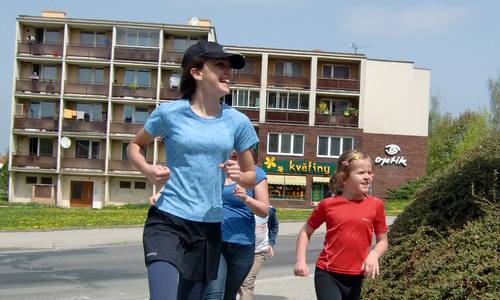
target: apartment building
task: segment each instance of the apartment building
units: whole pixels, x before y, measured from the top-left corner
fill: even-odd
[[[201,39],[216,41],[215,29],[205,20],[191,19],[190,25],[176,25],[99,20],[70,19],[57,15],[46,17],[18,16],[17,24],[12,113],[10,159],[11,172],[9,201],[51,203],[63,207],[100,207],[110,204],[135,203],[145,202],[154,191],[152,186],[127,159],[125,149],[135,132],[142,127],[150,112],[159,104],[179,98],[178,86],[182,53],[191,44]],[[260,140],[256,147],[257,161],[267,172],[271,199],[275,206],[305,207],[329,195],[327,184],[339,154],[348,149],[361,149],[374,159],[376,177],[371,193],[382,197],[389,189],[409,180],[425,174],[430,71],[416,68],[412,62],[376,60],[357,54],[232,46],[226,46],[227,50],[241,52],[247,59],[246,67],[233,73],[231,94],[222,99],[251,118]],[[165,164],[164,148],[160,141],[155,141],[144,153],[147,160],[156,164]]]

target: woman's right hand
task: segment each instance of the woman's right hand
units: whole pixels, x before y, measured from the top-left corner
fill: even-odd
[[[158,186],[163,186],[167,181],[169,178],[171,172],[170,171],[168,167],[160,165],[148,165],[148,166],[143,172],[143,173],[150,182]]]
[[[306,263],[304,262],[296,262],[294,269],[294,274],[295,276],[304,277],[308,277],[309,275],[309,271]]]

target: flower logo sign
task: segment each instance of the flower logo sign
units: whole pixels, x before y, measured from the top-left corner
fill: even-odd
[[[266,172],[276,173],[295,174],[308,174],[327,175],[331,175],[335,169],[335,163],[331,162],[318,162],[306,160],[276,160],[276,157],[272,156],[266,156],[263,163],[265,167]]]
[[[405,157],[406,156],[395,156],[402,151],[401,150],[401,149],[398,145],[394,144],[390,144],[385,146],[385,153],[389,156],[383,157],[379,156],[375,158],[374,162],[375,164],[380,166],[380,167],[392,165],[398,166],[407,167],[407,161]]]
[[[275,168],[276,166],[275,157],[265,157],[265,160],[264,165],[266,166],[266,170],[267,169]]]

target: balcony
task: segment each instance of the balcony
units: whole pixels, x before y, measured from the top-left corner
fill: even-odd
[[[16,91],[19,92],[41,93],[44,94],[59,94],[60,92],[61,86],[60,82],[43,80],[19,79],[16,82]]]
[[[25,167],[45,169],[56,169],[57,165],[57,158],[52,156],[41,156],[21,154],[13,154],[13,158],[12,165],[14,167]]]
[[[268,75],[268,86],[280,87],[284,87],[301,88],[308,89],[310,86],[310,78],[306,77],[298,76],[284,76]]]
[[[160,89],[160,99],[169,100],[175,100],[180,99],[182,95],[181,96],[180,90],[176,88],[162,87]]]
[[[111,47],[99,46],[95,46],[75,44],[69,44],[66,49],[67,53],[67,56],[72,57],[88,58],[111,59]]]
[[[108,94],[109,86],[105,84],[98,84],[87,82],[71,82],[67,81],[65,84],[65,89],[64,93],[67,94],[91,95],[96,95],[107,96]]]
[[[260,86],[260,82],[261,78],[260,79],[260,74],[245,74],[237,73],[231,75],[231,83],[234,84],[250,85],[255,86]]]
[[[65,157],[61,159],[61,168],[72,169],[92,169],[97,170],[104,171],[105,165],[105,160],[103,159],[97,159],[79,158]]]
[[[82,120],[64,119],[63,122],[63,129],[64,131],[87,132],[93,132],[106,133],[106,125],[107,125],[105,121],[86,121]]]
[[[18,44],[18,54],[29,55],[39,56],[43,56],[62,57],[63,51],[63,47],[62,43],[52,44],[47,44],[34,41],[25,42],[21,40]]]
[[[258,122],[259,120],[259,108],[257,107],[253,108],[243,107],[233,107],[236,109],[246,115],[250,120],[251,121]]]
[[[317,89],[320,90],[338,90],[355,91],[359,92],[360,88],[359,87],[359,80],[351,79],[345,79],[325,78],[318,78],[317,81]]]
[[[169,50],[164,50],[162,54],[162,62],[164,63],[168,63],[181,64],[183,57],[184,52],[183,51]]]
[[[316,113],[315,120],[315,125],[327,126],[340,127],[348,127],[357,128],[358,126],[358,116],[331,115],[317,114]]]
[[[113,134],[136,134],[144,125],[145,124],[137,123],[130,123],[116,122],[112,122],[110,125],[110,133]]]
[[[126,85],[115,84],[113,87],[112,96],[115,97],[128,97],[139,98],[156,99],[156,87],[148,86],[130,87]]]
[[[115,59],[118,60],[137,61],[142,62],[140,61],[149,62],[158,62],[159,58],[159,49],[145,49],[133,47],[127,47],[117,46],[115,49]]]
[[[14,129],[38,129],[46,131],[58,131],[58,120],[56,117],[52,118],[32,118],[27,116],[21,115],[16,115],[14,118]]]
[[[309,112],[307,111],[287,111],[271,110],[267,109],[266,112],[266,122],[288,123],[299,124],[308,124],[308,120]]]

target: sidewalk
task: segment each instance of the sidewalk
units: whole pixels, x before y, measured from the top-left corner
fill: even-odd
[[[11,251],[44,250],[74,249],[110,245],[129,245],[142,244],[142,226],[136,226],[136,227],[80,229],[74,229],[50,231],[18,232],[0,232],[0,252]],[[305,221],[295,222],[284,221],[280,223],[279,236],[295,236],[303,225]],[[325,225],[323,225],[314,232],[314,234],[325,234]],[[387,217],[387,224],[391,225],[395,217]]]
[[[44,250],[74,249],[110,245],[127,245],[142,244],[142,226],[135,226],[137,227],[78,229],[47,231],[19,232],[0,232],[0,251]],[[296,235],[305,222],[280,222],[279,236],[292,235]],[[315,233],[321,234],[325,232],[324,227],[320,227]]]

